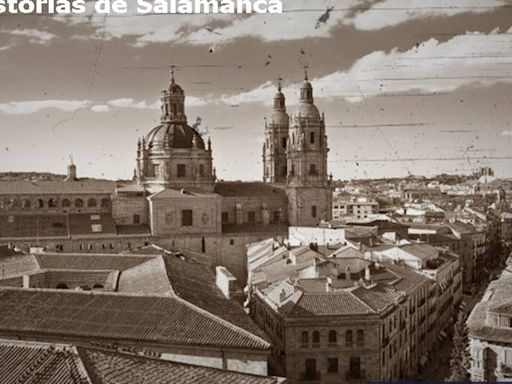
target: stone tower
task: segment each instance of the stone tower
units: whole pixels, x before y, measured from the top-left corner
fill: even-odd
[[[327,160],[328,150],[324,117],[314,105],[313,88],[308,79],[307,69],[304,80],[300,90],[300,99],[298,108],[292,119],[289,134],[287,150],[287,168],[288,172],[286,188],[289,200],[289,220],[291,225],[308,226],[317,224],[322,220],[330,220],[332,215],[332,192],[329,186],[327,167]]]
[[[200,134],[193,128],[188,125],[184,107],[185,99],[185,94],[183,90],[175,81],[173,71],[171,71],[171,79],[169,87],[161,92],[162,111],[160,124],[149,132],[145,137],[139,140],[137,148],[137,180],[151,193],[157,192],[167,188],[178,189],[186,189],[209,192],[213,191],[215,182],[215,172],[212,165],[212,151],[210,139],[206,147]]]
[[[287,147],[289,124],[289,116],[286,111],[285,95],[282,92],[281,79],[279,79],[278,90],[274,97],[274,108],[272,116],[265,123],[265,141],[263,147],[263,164],[264,182],[268,183],[285,184],[287,179]]]

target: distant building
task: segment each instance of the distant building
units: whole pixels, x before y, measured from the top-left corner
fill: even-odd
[[[359,219],[367,218],[379,212],[379,205],[376,201],[366,197],[360,197],[350,196],[348,197],[340,193],[334,192],[333,195],[333,208],[332,217],[334,220],[338,220],[346,218]]]
[[[269,239],[249,247],[248,254],[250,308],[252,316],[272,340],[273,349],[270,361],[271,372],[288,377],[290,383],[315,382],[319,383],[385,381],[414,378],[426,363],[428,354],[437,344],[438,339],[446,336],[445,330],[452,321],[453,308],[461,299],[461,281],[457,256],[421,243],[397,252],[396,247],[383,245],[362,251],[350,243],[333,248],[328,246],[306,245],[292,247],[277,240]]]
[[[512,377],[512,274],[510,270],[511,264],[509,263],[499,278],[490,283],[481,301],[475,307],[469,317],[467,322],[469,329],[471,359],[471,381],[489,381],[510,382]]]

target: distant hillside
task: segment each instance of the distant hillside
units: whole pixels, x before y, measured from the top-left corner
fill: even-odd
[[[67,175],[56,174],[50,173],[28,172],[0,172],[0,181],[63,181]],[[103,180],[105,179],[87,178],[79,178],[82,180]]]

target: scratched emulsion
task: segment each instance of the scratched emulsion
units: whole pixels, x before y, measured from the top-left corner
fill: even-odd
[[[420,2],[402,0],[284,0],[284,13],[280,15],[93,15],[66,17],[1,15],[0,34],[0,133],[0,170],[61,172],[71,152],[83,175],[115,179],[132,177],[134,141],[159,121],[159,95],[157,91],[166,80],[170,66],[175,66],[177,79],[186,88],[188,117],[204,135],[210,136],[216,150],[214,161],[220,178],[261,180],[261,137],[278,78],[282,78],[289,111],[295,111],[304,66],[308,67],[316,99],[325,111],[329,142],[329,168],[336,179],[406,176],[410,174],[470,173],[481,166],[491,166],[500,177],[512,177],[510,146],[512,142],[511,102],[512,86],[512,7],[504,0],[427,0]]]

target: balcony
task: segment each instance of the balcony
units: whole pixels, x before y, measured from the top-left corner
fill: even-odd
[[[357,381],[364,380],[365,378],[365,374],[364,370],[359,370],[361,371],[347,371],[346,374],[346,380],[349,381]]]
[[[301,373],[301,381],[308,382],[310,382],[319,381],[321,377],[319,370],[314,372],[305,372]]]

